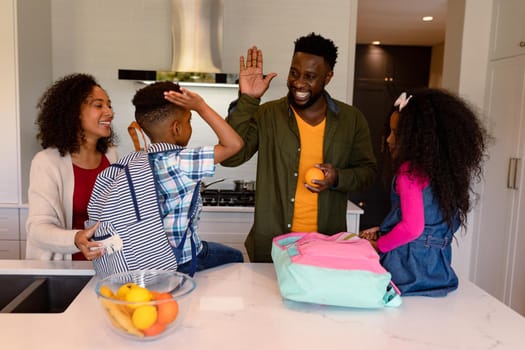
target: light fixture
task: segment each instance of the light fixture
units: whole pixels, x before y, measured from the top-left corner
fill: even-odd
[[[372,41],[372,45],[380,45],[381,42],[379,41]]]
[[[433,21],[433,17],[431,16],[426,16],[422,17],[422,20],[426,22],[431,21]]]

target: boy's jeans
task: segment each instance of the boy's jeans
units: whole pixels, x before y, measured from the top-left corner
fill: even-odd
[[[202,245],[202,250],[197,256],[197,267],[196,271],[199,271],[218,266],[229,263],[240,263],[244,262],[242,253],[237,249],[215,242],[201,241]],[[191,264],[191,260],[178,266],[177,271],[188,274],[190,272]]]

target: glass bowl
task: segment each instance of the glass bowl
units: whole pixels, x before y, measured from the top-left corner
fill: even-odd
[[[110,275],[98,281],[95,290],[99,301],[105,312],[106,318],[111,328],[119,334],[128,338],[139,340],[151,340],[156,339],[172,332],[181,324],[188,310],[192,292],[196,289],[196,283],[192,278],[185,274],[174,271],[156,270],[137,270]]]

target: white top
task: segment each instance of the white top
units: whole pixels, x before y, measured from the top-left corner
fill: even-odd
[[[197,285],[188,314],[181,328],[163,338],[145,344],[125,338],[111,331],[105,323],[102,307],[98,303],[94,290],[95,276],[63,314],[0,314],[1,346],[7,349],[174,349],[283,350],[287,349],[424,350],[466,349],[477,350],[487,349],[514,350],[523,348],[524,318],[468,281],[460,280],[460,288],[444,298],[404,297],[402,306],[398,308],[368,310],[320,306],[283,301],[279,292],[273,264],[232,264],[197,273],[196,278]],[[38,264],[47,269],[57,267],[61,273],[67,265],[81,273],[85,272],[80,262],[20,262],[0,260],[0,272],[34,271]]]
[[[32,160],[30,172],[30,183],[28,191],[29,207],[28,218],[26,224],[27,235],[26,254],[26,259],[53,260],[71,260],[72,254],[79,251],[74,242],[75,233],[79,230],[72,230],[74,175],[71,157],[69,153],[62,157],[56,148],[47,148],[37,153]],[[111,164],[117,160],[117,153],[116,148],[109,148],[106,156]]]

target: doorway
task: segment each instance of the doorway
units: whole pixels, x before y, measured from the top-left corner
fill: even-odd
[[[360,220],[360,230],[380,225],[390,209],[390,192],[391,174],[389,170],[389,160],[385,145],[386,136],[389,131],[389,117],[392,111],[393,104],[401,92],[408,91],[428,86],[429,81],[432,47],[428,46],[413,46],[363,45],[359,44],[356,48],[353,105],[363,113],[368,122],[371,135],[373,149],[377,160],[378,168],[378,175],[374,183],[367,190],[349,193],[349,199],[364,210]]]

